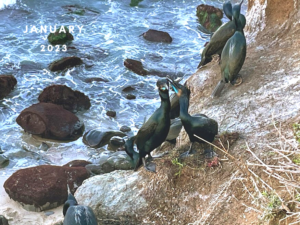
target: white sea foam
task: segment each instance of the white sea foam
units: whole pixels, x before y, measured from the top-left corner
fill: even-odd
[[[18,0],[0,0],[0,10],[1,10],[6,7],[17,3],[15,2]]]

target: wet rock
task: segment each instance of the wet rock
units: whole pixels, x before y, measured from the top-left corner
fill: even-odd
[[[51,103],[63,106],[64,109],[74,112],[76,112],[80,110],[89,109],[91,105],[89,97],[84,94],[83,93],[78,91],[74,91],[70,88],[65,85],[52,85],[47,87],[46,87],[40,95],[39,94],[38,100],[41,102]]]
[[[39,147],[39,150],[46,151],[51,147],[46,143],[44,142],[43,141]]]
[[[144,0],[131,0],[130,5],[130,6],[134,7],[132,6],[138,6],[139,3],[143,1]]]
[[[1,154],[0,157],[0,168],[4,168],[5,167],[9,164],[9,160],[6,156]]]
[[[130,92],[135,90],[135,88],[131,86],[128,86],[124,88],[121,90],[124,92]]]
[[[61,106],[56,105],[51,103],[39,103],[31,106],[23,110],[17,118],[16,121],[26,132],[46,138],[61,140],[75,140],[81,136],[83,132],[84,127],[76,115],[66,110]]]
[[[110,117],[115,117],[116,116],[116,112],[112,110],[110,110],[106,112],[106,115]]]
[[[160,42],[171,43],[172,41],[172,37],[166,32],[150,29],[148,31],[142,34],[142,35],[146,40],[156,42]]]
[[[4,216],[0,215],[0,225],[9,225],[8,222],[8,221]]]
[[[171,119],[171,123],[169,132],[167,136],[166,140],[170,142],[176,142],[176,138],[178,137],[180,132],[182,128],[181,118],[177,118],[172,120]]]
[[[33,211],[41,211],[54,208],[66,201],[67,197],[67,183],[74,194],[74,192],[76,187],[80,186],[84,180],[89,177],[89,173],[85,168],[79,167],[65,167],[46,165],[34,167],[19,170],[9,177],[4,184],[4,188],[8,195],[14,200],[19,202],[26,210]]]
[[[78,57],[73,56],[71,57],[66,57],[59,60],[57,60],[53,62],[49,65],[49,69],[54,72],[56,71],[60,71],[70,67],[74,67],[75,66],[80,65],[84,62]]]
[[[116,147],[120,147],[124,145],[125,143],[124,139],[120,137],[116,136],[114,136],[110,139],[109,143],[112,145]]]
[[[84,167],[89,164],[91,164],[93,163],[85,160],[73,160],[73,161],[66,163],[68,164],[63,165],[63,167]]]
[[[208,30],[212,32],[216,31],[221,25],[222,23],[221,19],[223,18],[223,14],[222,10],[208,5],[202,4],[197,7],[197,16],[200,23],[203,26]]]
[[[118,131],[112,131],[96,129],[92,129],[85,133],[83,137],[83,142],[88,146],[96,148],[101,147],[108,144],[110,139],[114,136],[116,136],[123,137],[127,135],[122,132]]]
[[[47,38],[50,43],[54,45],[59,44],[65,44],[66,42],[74,40],[74,39],[73,35],[69,32],[69,30],[65,25],[64,28],[61,27],[56,30],[55,33],[50,33]]]
[[[76,5],[68,5],[61,7],[67,10],[67,14],[74,14],[82,16],[89,12],[95,14],[95,13],[97,14],[101,13],[96,10],[78,5],[74,4]]]
[[[125,132],[130,132],[131,130],[131,128],[127,126],[122,126],[120,129],[120,131]]]
[[[123,221],[119,224],[141,224],[137,220],[139,213],[148,206],[148,205],[142,194],[140,194],[141,189],[137,187],[143,179],[138,172],[128,171],[113,171],[113,172],[93,177],[85,181],[83,185],[76,191],[75,198],[82,204],[91,207],[98,218],[105,218],[108,214],[110,219],[115,219],[118,221]],[[91,193],[93,193],[93,197],[91,198]]]
[[[143,76],[148,74],[147,70],[144,69],[142,63],[139,61],[131,59],[126,59],[124,62],[124,66],[129,69],[133,71],[135,73],[139,75],[143,75]]]
[[[125,98],[129,100],[136,99],[136,96],[132,94],[128,94],[124,97],[127,97]]]
[[[17,81],[14,76],[10,75],[0,75],[0,99],[3,98],[9,94],[14,88],[14,87],[17,83]]]
[[[102,78],[98,78],[97,77],[93,78],[88,78],[84,80],[84,82],[89,83],[91,83],[95,81],[96,82],[108,82],[108,80]]]

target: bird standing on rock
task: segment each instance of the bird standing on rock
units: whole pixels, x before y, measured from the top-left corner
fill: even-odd
[[[218,133],[218,123],[214,120],[210,118],[203,114],[200,114],[196,116],[191,116],[188,112],[189,104],[188,93],[189,89],[180,84],[176,84],[174,81],[169,78],[167,78],[172,86],[174,91],[179,97],[180,111],[180,115],[179,117],[181,120],[185,130],[187,133],[191,142],[190,148],[189,148],[188,152],[181,155],[184,156],[191,154],[193,144],[195,141],[200,143],[204,142],[194,136],[194,134],[204,139],[209,142],[212,142]]]
[[[236,30],[236,24],[232,19],[232,6],[230,2],[226,2],[223,6],[223,10],[227,18],[231,20],[217,29],[217,30],[212,36],[209,42],[205,47],[202,52],[201,56],[201,60],[197,68],[201,68],[200,67],[205,65],[211,61],[213,55],[217,54],[221,56],[222,51],[229,38],[231,38],[234,34]],[[238,18],[239,18],[242,28],[242,30],[245,26],[246,22],[245,16],[241,14],[240,14]]]
[[[69,186],[68,188],[68,198],[64,205],[63,209],[63,213],[64,217],[63,225],[98,225],[97,220],[91,208],[86,206],[80,205],[78,205],[77,201],[70,191]]]
[[[147,165],[145,159],[146,155],[152,156],[150,154],[153,150],[161,145],[165,141],[169,131],[170,125],[170,114],[169,116],[171,105],[170,107],[169,91],[169,87],[167,79],[159,79],[156,84],[158,88],[159,93],[161,100],[161,105],[152,115],[142,126],[135,137],[135,143],[139,152],[138,154],[133,151],[133,158],[135,166],[136,171],[142,163],[147,171],[155,172],[155,164]],[[136,160],[136,153],[140,157]]]
[[[242,78],[238,74],[242,67],[244,63],[246,55],[246,40],[243,31],[243,21],[239,19],[240,17],[240,11],[243,0],[240,4],[234,5],[233,10],[233,21],[236,27],[236,30],[234,34],[226,43],[222,52],[221,57],[221,80],[216,87],[213,92],[211,96],[214,97],[219,96],[222,90],[226,83],[230,82],[232,84],[236,86],[242,84]]]

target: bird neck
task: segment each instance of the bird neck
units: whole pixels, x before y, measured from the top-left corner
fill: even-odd
[[[165,112],[169,114],[169,113],[171,106],[170,101],[168,93],[160,93],[161,102],[161,106],[160,107],[164,109]]]
[[[190,117],[188,116],[190,116],[188,112],[189,105],[189,101],[187,96],[185,95],[181,95],[179,99],[180,109],[180,118]]]
[[[233,18],[234,22],[236,26],[236,31],[242,32],[243,34],[243,25],[241,21],[239,20],[241,19]]]

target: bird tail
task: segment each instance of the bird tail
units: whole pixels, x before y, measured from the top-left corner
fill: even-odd
[[[219,82],[213,91],[211,95],[212,98],[217,97],[219,97],[221,93],[221,92],[223,89],[225,85],[225,82],[223,80],[219,81]]]

